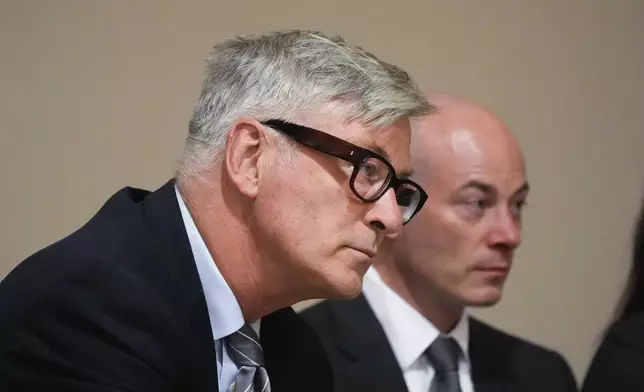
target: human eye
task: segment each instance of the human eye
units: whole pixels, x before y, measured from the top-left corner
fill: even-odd
[[[518,200],[511,205],[511,210],[513,214],[513,215],[517,216],[517,217],[521,215],[524,209],[527,204],[527,200]]]
[[[375,164],[371,162],[366,162],[361,165],[360,170],[362,175],[369,178],[372,178],[377,176],[377,168]]]
[[[360,181],[372,183],[376,183],[381,181],[385,177],[387,172],[386,168],[381,162],[376,159],[371,158],[364,161],[360,164],[359,169],[359,176]]]
[[[462,195],[458,204],[461,214],[469,219],[478,219],[483,216],[488,209],[493,206],[493,201],[488,197],[480,192],[473,192],[466,194]]]
[[[483,195],[475,194],[465,195],[462,200],[462,204],[470,208],[474,209],[483,210],[489,207],[491,203],[489,199]]]

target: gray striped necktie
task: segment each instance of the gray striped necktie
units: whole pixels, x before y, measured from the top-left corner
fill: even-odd
[[[452,338],[441,335],[432,343],[425,353],[430,363],[434,369],[435,373],[429,392],[462,392],[460,385],[458,370],[458,361],[461,354],[461,350],[456,341]]]
[[[250,325],[246,324],[239,330],[225,338],[225,344],[227,352],[230,357],[238,367],[238,371],[234,383],[234,387],[230,391],[239,392],[270,392],[271,390],[268,375],[264,365],[263,351],[260,345],[258,336]]]

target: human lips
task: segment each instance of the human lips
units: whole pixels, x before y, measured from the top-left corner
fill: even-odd
[[[351,246],[351,249],[355,250],[362,253],[366,255],[370,258],[374,257],[376,253],[376,251],[371,248],[363,247]]]
[[[482,264],[475,267],[476,270],[482,272],[497,275],[508,275],[510,271],[510,264],[504,263],[493,263],[495,264],[489,263],[491,264]]]

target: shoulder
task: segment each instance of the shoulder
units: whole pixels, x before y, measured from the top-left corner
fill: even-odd
[[[542,377],[554,382],[563,382],[572,386],[576,383],[569,363],[561,353],[555,350],[502,330],[475,318],[470,317],[470,346],[472,351],[473,361],[483,361],[493,360],[509,371],[516,373],[521,379],[537,378]]]
[[[644,356],[644,312],[639,312],[614,324],[608,331],[606,335],[606,340],[611,341],[629,346],[633,350],[640,351]]]
[[[93,383],[116,388],[119,382],[132,382],[132,388],[163,390],[170,380],[175,378],[199,349],[198,345],[207,345],[207,334],[193,328],[189,322],[197,314],[207,316],[196,273],[184,259],[168,252],[180,246],[164,244],[156,230],[144,217],[151,215],[142,202],[150,192],[127,188],[115,194],[83,227],[70,235],[30,256],[11,272],[0,284],[0,368],[13,370],[0,373],[0,386],[10,376],[24,375],[23,379],[11,381],[17,384],[45,381],[52,370],[67,363],[70,379],[80,380],[85,375],[94,375]],[[30,367],[29,363],[40,363],[43,368]]]
[[[94,277],[98,280],[132,280],[135,275],[126,271],[135,267],[129,262],[130,254],[136,246],[141,247],[142,243],[132,240],[137,232],[143,237],[141,227],[134,218],[134,214],[122,210],[133,209],[126,202],[128,190],[124,189],[112,196],[99,211],[86,223],[76,231],[36,252],[17,265],[0,283],[0,313],[6,322],[7,312],[16,312],[20,309],[28,308],[50,293],[63,289],[80,291],[97,290],[106,284],[90,285],[80,283]],[[18,297],[23,301],[14,301]]]
[[[172,312],[155,295],[125,273],[108,267],[108,262],[83,262],[83,268],[76,268],[54,280],[47,281],[46,285],[21,292],[5,290],[1,293],[3,303],[0,309],[0,365],[0,385],[22,386],[35,383],[51,383],[53,389],[62,388],[61,380],[56,379],[57,372],[67,365],[70,383],[80,382],[84,375],[92,375],[87,381],[88,391],[90,383],[118,389],[120,382],[130,383],[137,388],[151,387],[163,391],[178,367],[177,358],[186,358],[182,348],[178,343],[186,335]],[[24,301],[15,301],[16,295],[27,295]],[[15,305],[8,307],[5,303],[13,298]]]
[[[616,323],[608,329],[592,359],[584,381],[583,392],[591,392],[607,390],[644,390],[644,375],[641,370],[641,364],[644,360],[644,312],[640,312]]]
[[[558,361],[563,360],[563,356],[559,352],[547,347],[498,328],[476,318],[470,317],[471,340],[475,340],[477,345],[483,344],[499,351],[544,360],[549,360]]]

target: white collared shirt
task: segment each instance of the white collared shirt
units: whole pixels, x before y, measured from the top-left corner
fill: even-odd
[[[195,224],[179,191],[175,185],[175,192],[196,265],[206,301],[213,336],[217,359],[218,384],[220,392],[227,392],[232,384],[238,369],[227,353],[223,348],[222,339],[240,329],[245,323],[242,311],[238,302],[232,291],[218,269]],[[260,319],[251,325],[259,337],[260,327]]]
[[[409,392],[428,392],[434,376],[435,371],[423,353],[440,334],[439,330],[428,320],[404,300],[392,289],[384,283],[373,265],[364,276],[363,293],[381,324],[403,373]],[[462,392],[473,392],[473,387],[468,349],[469,341],[469,325],[468,316],[464,313],[457,325],[448,335],[455,339],[464,354],[459,361],[459,376]]]

